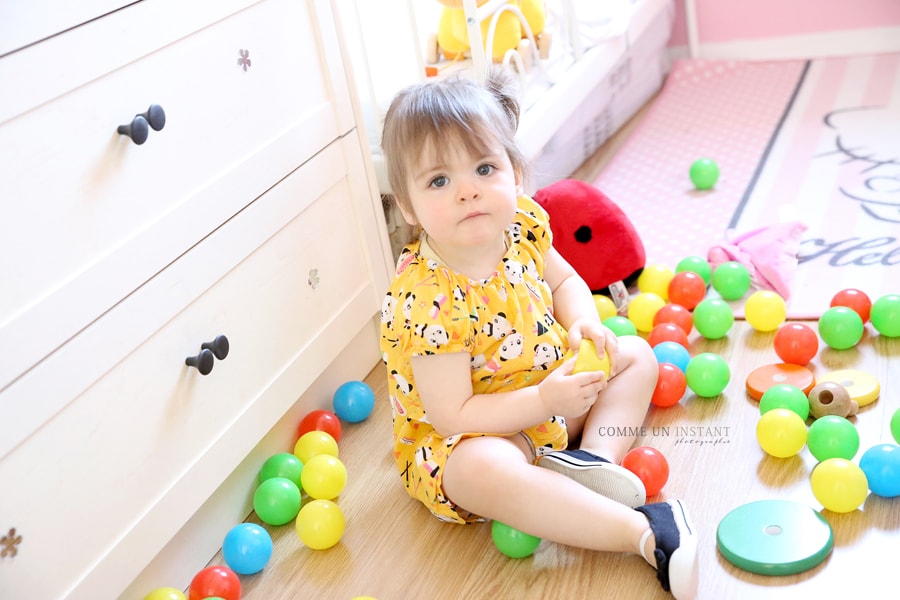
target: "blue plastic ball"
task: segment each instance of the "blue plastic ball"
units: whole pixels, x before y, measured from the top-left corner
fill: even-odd
[[[660,343],[653,347],[653,351],[657,359],[658,363],[671,363],[678,367],[682,372],[686,372],[688,364],[691,359],[690,352],[682,345],[676,342],[670,341],[666,341]]]
[[[225,537],[222,548],[223,557],[228,566],[237,574],[248,575],[259,572],[266,566],[273,552],[273,543],[270,535],[266,529],[254,523],[242,523],[232,528]]]
[[[341,385],[335,392],[333,398],[334,412],[343,420],[352,423],[363,421],[370,415],[374,407],[375,401],[374,391],[365,383],[360,381],[350,381]]]
[[[890,498],[900,496],[900,446],[892,444],[879,444],[870,448],[864,453],[859,462],[860,467],[866,476],[871,492],[879,496]]]

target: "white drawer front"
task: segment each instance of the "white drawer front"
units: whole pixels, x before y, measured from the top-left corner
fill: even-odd
[[[0,389],[177,258],[298,165],[348,130],[352,119],[346,83],[332,47],[336,40],[328,3],[265,0],[15,118],[0,126],[0,273]],[[166,125],[139,146],[115,131],[153,103],[166,111]],[[107,30],[103,43],[114,53],[113,40],[128,35]]]
[[[71,372],[89,366],[104,340],[133,335],[140,322],[159,318],[169,296],[178,296],[196,282],[212,278],[212,286],[187,308],[165,307],[174,316],[104,376],[0,462],[0,511],[4,526],[13,526],[24,537],[16,559],[3,565],[3,595],[12,598],[114,598],[179,529],[358,331],[369,323],[379,308],[366,246],[354,215],[359,212],[352,196],[356,184],[334,168],[343,160],[341,144],[334,144],[324,154],[296,172],[68,344],[81,361],[62,358]],[[234,248],[279,221],[285,225],[224,277],[208,271]],[[205,377],[183,360],[221,333],[230,339],[230,354]],[[53,375],[37,372],[28,397],[42,392],[39,381]]]

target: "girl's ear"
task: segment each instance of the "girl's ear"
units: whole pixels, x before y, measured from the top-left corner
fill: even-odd
[[[515,171],[515,176],[516,190],[517,196],[521,196],[525,195],[524,192],[524,181],[521,173],[517,168]]]
[[[411,226],[418,226],[418,222],[413,211],[405,206],[395,198],[394,201],[397,207],[404,219],[407,224]]]

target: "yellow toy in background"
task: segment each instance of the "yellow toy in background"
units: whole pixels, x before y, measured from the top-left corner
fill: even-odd
[[[426,61],[431,64],[437,63],[442,55],[448,60],[457,60],[467,56],[470,50],[468,31],[462,0],[438,0],[443,6],[439,21],[437,34],[430,37],[426,54]],[[482,39],[485,46],[485,52],[491,56],[494,62],[502,62],[507,51],[516,50],[523,60],[525,65],[529,65],[531,60],[531,43],[518,15],[511,11],[505,10],[498,16],[491,49],[487,48],[489,29],[492,18],[488,18],[480,23]],[[542,0],[508,0],[507,4],[514,6],[520,11],[538,47],[540,58],[548,58],[550,37],[544,30],[546,14]],[[489,0],[478,0],[479,8]]]
[[[610,363],[608,355],[604,349],[601,354],[597,349],[594,343],[591,339],[586,338],[581,341],[573,370],[573,374],[587,371],[603,371],[609,378],[610,372]]]

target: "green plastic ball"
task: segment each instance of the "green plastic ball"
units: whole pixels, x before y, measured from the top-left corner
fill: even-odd
[[[893,437],[897,444],[900,444],[900,409],[897,409],[894,413],[891,419],[890,424],[890,429]]]
[[[637,335],[637,328],[629,319],[623,316],[613,316],[602,321],[605,326],[611,330],[618,336]]]
[[[291,453],[279,453],[271,456],[263,463],[259,473],[259,479],[260,483],[265,481],[274,477],[282,477],[290,480],[299,486],[303,465],[299,458]]]
[[[896,294],[887,294],[875,300],[871,307],[870,316],[870,320],[875,329],[882,335],[886,337],[900,337],[900,295]]]
[[[282,477],[276,477],[266,480],[260,484],[254,494],[253,505],[258,517],[265,523],[276,526],[283,525],[294,519],[300,510],[302,497],[299,486],[290,480]]]
[[[532,555],[539,545],[541,541],[541,539],[513,528],[499,521],[493,520],[491,528],[491,536],[496,547],[505,555],[511,558],[524,558]]]
[[[807,445],[812,455],[820,462],[832,458],[842,458],[851,461],[860,447],[860,439],[856,427],[846,418],[835,415],[827,415],[814,421],[808,431]]]
[[[861,340],[864,330],[864,325],[858,313],[848,307],[837,306],[828,309],[821,316],[818,323],[819,334],[824,342],[833,349],[842,350],[854,347]]]
[[[689,172],[690,178],[697,190],[707,190],[713,188],[719,177],[720,173],[718,165],[712,160],[708,158],[700,158],[691,164]]]
[[[784,408],[796,413],[802,418],[805,422],[809,415],[810,406],[807,394],[797,386],[789,384],[776,384],[765,391],[760,399],[759,408],[761,415],[775,408]]]
[[[711,278],[713,288],[717,291],[722,298],[726,300],[737,300],[743,297],[749,290],[751,283],[751,277],[748,269],[742,263],[735,261],[727,261],[719,265],[713,270]]]
[[[730,369],[725,359],[714,353],[706,352],[694,356],[689,362],[685,374],[688,387],[698,396],[709,398],[717,396],[723,392],[730,380]]]
[[[734,314],[732,309],[724,300],[717,298],[705,298],[693,310],[693,325],[704,338],[712,340],[720,339],[726,336],[734,324]]]
[[[675,270],[676,274],[682,272],[688,271],[693,272],[699,275],[703,278],[705,284],[709,285],[712,271],[711,266],[707,260],[699,256],[689,256],[682,259],[677,265]]]

